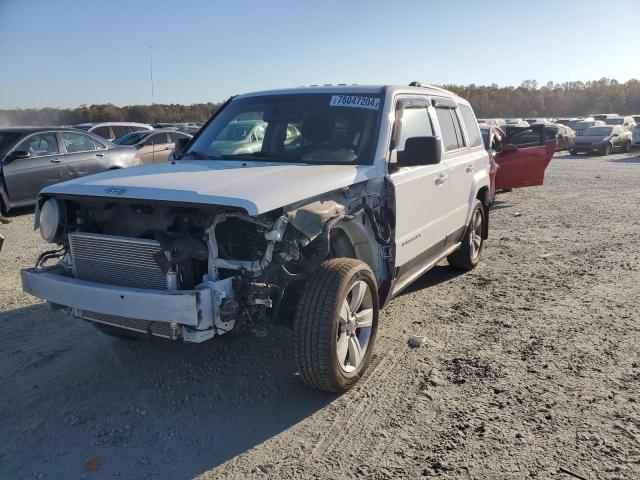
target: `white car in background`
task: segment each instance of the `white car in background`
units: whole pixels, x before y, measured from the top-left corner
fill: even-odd
[[[111,141],[120,137],[128,133],[145,130],[153,130],[152,126],[146,124],[131,122],[102,122],[98,123],[83,123],[74,125],[74,128],[90,132],[103,138]]]

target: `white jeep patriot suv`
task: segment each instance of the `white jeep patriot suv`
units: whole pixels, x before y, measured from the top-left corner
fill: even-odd
[[[200,342],[277,318],[292,325],[296,366],[303,380],[316,388],[340,392],[348,390],[362,376],[372,356],[380,307],[445,257],[452,267],[468,270],[477,266],[488,231],[489,161],[473,111],[467,102],[448,91],[414,82],[411,86],[323,86],[251,93],[231,98],[188,143],[178,143],[170,162],[92,175],[45,188],[39,196],[35,222],[43,238],[57,247],[39,256],[34,268],[22,270],[23,289],[75,317],[87,320],[105,333],[118,336],[148,335],[189,342]],[[251,133],[242,131],[258,123],[264,127],[253,152],[235,153],[230,144]]]

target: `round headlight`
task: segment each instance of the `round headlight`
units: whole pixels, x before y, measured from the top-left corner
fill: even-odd
[[[41,235],[44,240],[50,243],[57,243],[61,240],[62,228],[62,210],[59,202],[54,199],[47,199],[41,208],[39,226]]]

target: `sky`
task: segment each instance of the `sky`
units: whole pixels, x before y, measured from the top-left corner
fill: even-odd
[[[636,36],[640,19],[640,0],[547,0],[525,1],[421,0],[317,1],[261,0],[101,1],[79,0],[0,0],[0,108],[75,107],[82,104],[111,103],[118,105],[151,104],[150,51],[153,56],[154,102],[187,104],[222,101],[232,95],[258,90],[327,83],[406,84],[414,80],[435,84],[480,84],[517,85],[532,78],[540,82],[588,81],[608,77],[623,82],[640,76],[640,50]]]

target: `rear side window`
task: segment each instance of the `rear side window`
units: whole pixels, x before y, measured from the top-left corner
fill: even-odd
[[[126,134],[130,133],[129,129],[125,126],[117,126],[119,125],[113,126],[112,124],[111,128],[114,135],[114,139]]]
[[[524,146],[526,145],[531,146],[540,145],[543,143],[542,141],[540,132],[532,129],[527,128],[513,133],[514,134],[509,135],[508,142],[514,145],[520,146]]]
[[[459,125],[456,127],[454,120],[454,111],[449,108],[437,108],[436,112],[442,135],[443,144],[444,144],[445,151],[450,151],[455,150],[464,146],[464,141],[459,142],[457,130],[460,130]],[[456,117],[455,122],[458,122]]]
[[[111,134],[110,135],[109,127],[107,126],[102,126],[104,127],[99,127],[91,131],[94,133],[94,134],[106,139],[109,139]]]
[[[482,144],[482,140],[477,121],[476,121],[475,117],[471,108],[465,105],[460,105],[459,109],[469,137],[469,146],[472,147],[480,146]]]
[[[94,138],[92,138],[92,140],[94,144],[96,150],[105,150],[106,148],[106,146],[105,145]]]
[[[89,136],[78,133],[72,132],[61,132],[61,137],[67,153],[71,153],[91,151],[95,149],[93,141]]]
[[[188,138],[186,135],[178,133],[168,133],[169,137],[170,143],[175,143],[178,139],[183,138]]]
[[[162,144],[167,143],[167,137],[166,133],[158,133],[160,134],[153,135],[150,140],[152,144]]]
[[[432,125],[426,108],[407,108],[403,110],[402,116],[400,132],[397,140],[396,149],[399,152],[404,151],[406,140],[409,138],[417,137],[434,136]]]

